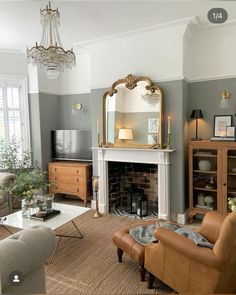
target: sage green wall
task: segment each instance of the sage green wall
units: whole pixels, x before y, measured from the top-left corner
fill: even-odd
[[[40,93],[38,94],[30,94],[29,97],[30,119],[31,133],[31,145],[33,150],[34,160],[36,160],[41,167],[47,169],[47,165],[51,160],[51,130],[60,129],[91,129],[91,98],[90,94],[66,95],[60,96]],[[75,116],[72,116],[72,106],[75,101],[82,103],[82,110],[77,112]]]
[[[171,127],[171,147],[177,150],[171,155],[171,200],[170,204],[171,208],[171,212],[183,213],[185,210],[185,164],[184,160],[185,150],[183,137],[184,135],[183,126],[185,123],[186,111],[183,107],[184,93],[186,94],[186,83],[181,80],[176,81],[172,81],[157,83],[163,90],[165,96],[164,99],[164,124],[163,128],[164,134],[164,142],[166,142],[167,126],[167,116],[170,114],[172,118]],[[92,107],[92,112],[91,116],[92,120],[92,137],[93,146],[97,146],[96,126],[98,117],[101,123],[102,115],[102,96],[107,89],[94,89],[91,91]],[[96,151],[93,151],[94,175],[97,175],[97,155]]]
[[[195,82],[189,83],[189,99],[188,110],[189,132],[189,138],[195,137],[195,120],[190,119],[190,114],[193,109],[201,109],[203,113],[204,118],[199,121],[199,137],[206,139],[210,139],[213,135],[214,115],[222,115],[226,114],[235,115],[236,109],[236,78],[229,79],[221,79],[209,81]],[[231,92],[230,103],[230,108],[226,109],[220,108],[220,96],[224,89],[226,89]],[[236,123],[236,119],[234,115],[233,117],[234,124]]]
[[[57,129],[59,125],[58,114],[58,96],[54,95],[44,94],[41,93],[37,94],[30,94],[29,97],[30,121],[31,133],[31,144],[33,151],[33,160],[38,162],[36,163],[44,169],[47,169],[47,165],[51,158],[51,130]]]
[[[164,95],[164,107],[163,105],[164,113],[163,119],[164,123],[163,125],[164,143],[168,142],[167,141],[167,118],[170,114],[171,118],[171,148],[176,149],[171,155],[170,180],[170,192],[171,196],[170,201],[170,208],[172,213],[184,213],[185,209],[185,188],[186,184],[185,171],[185,149],[183,137],[184,137],[184,131],[183,126],[185,122],[185,115],[183,107],[184,100],[185,84],[183,80],[174,81],[161,82],[157,84],[162,88]]]
[[[29,102],[30,122],[31,142],[31,146],[33,153],[33,161],[37,161],[40,166],[42,162],[41,143],[41,126],[40,115],[39,98],[39,94],[37,93],[35,94],[29,94]]]
[[[85,94],[67,95],[63,95],[59,96],[59,129],[91,129],[91,96],[89,92]],[[73,116],[72,113],[72,107],[74,102],[78,102],[78,103],[82,104],[82,109],[74,112]]]
[[[45,94],[40,93],[39,96],[40,115],[41,137],[41,143],[42,163],[41,161],[42,168],[47,169],[48,162],[52,161],[51,160],[51,130],[58,129],[59,124],[59,120],[58,115],[59,114],[58,97],[57,95],[53,95]]]

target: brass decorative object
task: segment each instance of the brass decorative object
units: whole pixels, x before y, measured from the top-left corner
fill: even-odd
[[[93,190],[95,193],[95,198],[96,206],[95,211],[96,209],[94,216],[92,217],[97,218],[102,217],[102,215],[99,211],[98,204],[98,197],[99,181],[99,177],[97,176],[93,176],[92,179]]]
[[[229,98],[231,97],[231,93],[227,90],[224,89],[220,96],[221,97],[220,102],[220,108],[229,108],[230,104],[229,103]]]
[[[167,144],[166,149],[170,150],[171,148],[170,149],[171,136],[169,133],[167,136]]]
[[[115,147],[119,144],[109,144],[107,136],[107,115],[106,117],[107,109],[107,99],[112,96],[118,92],[118,86],[122,84],[126,89],[132,90],[136,87],[138,82],[145,82],[145,88],[148,94],[146,95],[154,95],[158,97],[159,107],[158,111],[159,115],[159,129],[157,133],[157,143],[152,145],[148,144],[137,144],[133,143],[128,146],[129,147],[152,148],[163,148],[162,139],[162,114],[163,94],[161,89],[158,85],[153,85],[153,82],[148,78],[144,76],[135,76],[130,73],[127,77],[116,80],[112,85],[111,89],[105,92],[103,96],[102,106],[103,110],[102,135],[102,147]],[[128,128],[126,127],[122,126],[119,128]]]

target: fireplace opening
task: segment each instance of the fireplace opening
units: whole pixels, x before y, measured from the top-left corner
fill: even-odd
[[[109,212],[116,215],[124,215],[133,216],[139,218],[145,218],[158,216],[158,169],[157,165],[153,164],[118,162],[109,161],[108,166],[108,179],[109,201]]]

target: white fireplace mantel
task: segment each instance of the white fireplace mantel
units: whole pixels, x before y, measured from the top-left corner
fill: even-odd
[[[170,219],[170,165],[170,153],[174,151],[169,149],[149,149],[127,148],[107,148],[93,147],[92,150],[97,150],[98,154],[98,167],[99,185],[98,202],[99,206],[99,210],[104,213],[108,213],[109,209],[109,202],[108,179],[108,161],[137,163],[158,164],[158,217],[165,219]]]

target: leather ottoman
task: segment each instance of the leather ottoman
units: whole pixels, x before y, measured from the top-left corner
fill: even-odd
[[[146,271],[144,267],[144,251],[145,253],[144,247],[133,239],[129,234],[129,230],[142,224],[146,225],[153,224],[157,222],[157,220],[148,220],[150,221],[146,221],[139,223],[139,224],[117,230],[113,235],[113,243],[116,245],[117,249],[118,260],[121,264],[122,260],[123,251],[127,254],[132,258],[139,263],[139,265],[141,281],[145,281],[145,275]]]

